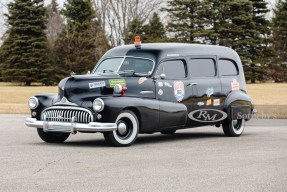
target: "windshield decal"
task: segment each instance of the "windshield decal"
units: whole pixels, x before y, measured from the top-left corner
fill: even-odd
[[[91,89],[96,88],[103,87],[107,86],[105,85],[105,81],[98,81],[100,82],[95,82],[89,83],[89,88]]]
[[[126,86],[126,82],[125,79],[110,79],[109,82],[111,88],[113,88],[116,84],[120,84],[122,86]]]

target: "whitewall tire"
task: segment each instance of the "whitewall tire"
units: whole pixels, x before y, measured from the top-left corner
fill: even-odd
[[[117,126],[117,130],[110,132],[105,132],[104,135],[106,141],[113,146],[122,147],[126,146],[130,146],[133,142],[134,143],[137,138],[139,130],[139,124],[137,116],[131,111],[129,110],[123,110],[118,116],[116,120]]]
[[[243,119],[231,120],[229,119],[225,121],[222,126],[223,128],[224,134],[229,137],[236,137],[240,136],[243,132],[245,127],[245,120]]]

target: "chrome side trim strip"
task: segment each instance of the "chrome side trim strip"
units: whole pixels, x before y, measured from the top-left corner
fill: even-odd
[[[147,94],[154,93],[153,91],[142,91],[139,93],[143,94]]]

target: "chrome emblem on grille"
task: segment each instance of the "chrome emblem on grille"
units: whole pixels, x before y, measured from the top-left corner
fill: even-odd
[[[62,99],[58,102],[53,105],[64,105],[75,106],[79,106],[76,104],[71,102],[70,103],[66,97],[62,97]]]

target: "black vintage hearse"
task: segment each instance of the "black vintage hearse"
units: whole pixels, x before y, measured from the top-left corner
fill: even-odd
[[[27,126],[36,128],[41,139],[47,142],[64,142],[71,133],[84,132],[92,133],[101,132],[107,142],[114,146],[127,146],[132,144],[136,139],[139,133],[149,133],[160,132],[164,134],[171,134],[180,129],[209,125],[222,126],[226,136],[236,137],[241,135],[244,129],[245,121],[250,119],[253,109],[251,98],[246,94],[246,85],[242,65],[238,54],[230,48],[218,46],[191,44],[164,43],[156,44],[142,44],[137,43],[133,45],[127,45],[114,48],[110,50],[104,55],[91,73],[86,75],[73,75],[62,80],[58,85],[59,89],[58,94],[44,94],[31,97],[28,104],[31,110],[31,118],[27,118],[26,122]]]

